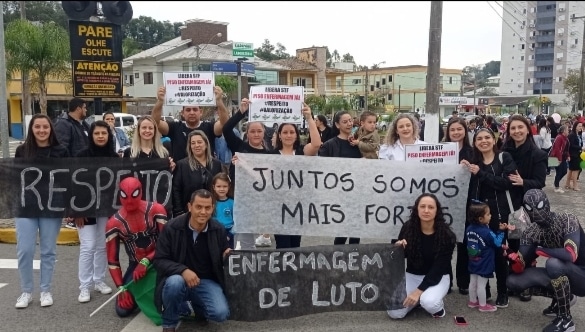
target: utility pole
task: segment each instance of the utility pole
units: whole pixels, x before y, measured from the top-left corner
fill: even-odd
[[[369,78],[368,73],[369,69],[370,68],[366,67],[365,80],[365,97],[364,110],[368,110],[368,101],[369,83]]]
[[[578,106],[577,104],[578,110],[583,110],[584,105],[583,102],[584,85],[585,67],[585,38],[582,43],[581,59],[580,74],[579,81],[579,85]],[[585,16],[577,17],[572,16],[572,19],[581,19],[585,18]],[[583,20],[584,24],[584,30],[585,28],[585,19]]]
[[[425,141],[432,143],[438,143],[440,121],[439,123],[440,71],[441,50],[442,22],[443,1],[431,1],[429,37],[428,60],[426,86],[426,105],[425,128]]]
[[[4,22],[3,15],[0,15],[0,31],[0,142],[2,146],[2,154],[3,158],[10,158],[8,126],[8,113],[6,91],[6,66],[4,28]],[[3,8],[3,1],[0,1],[0,8]]]
[[[21,110],[23,137],[25,139],[27,134],[26,127],[26,115],[32,115],[30,99],[30,92],[28,78],[28,72],[23,71],[21,74]],[[25,7],[26,1],[19,1],[20,11],[20,17],[22,20],[26,20],[26,9]]]

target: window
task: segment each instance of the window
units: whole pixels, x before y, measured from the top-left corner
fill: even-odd
[[[575,44],[578,44],[578,39],[575,39]]]
[[[182,63],[182,71],[184,72],[188,72],[189,70],[189,62],[184,62],[186,63]]]
[[[144,84],[147,85],[153,84],[153,73],[151,72],[145,72],[144,75]]]
[[[363,80],[359,79],[353,79],[352,82],[352,84],[357,85],[357,84],[361,84],[361,81]]]
[[[370,85],[370,91],[373,92],[374,90],[374,85]]]
[[[521,57],[521,61],[524,61],[524,58],[526,57],[522,56]]]
[[[380,88],[380,82],[378,81],[376,81],[375,86],[376,84],[376,88]]]
[[[523,10],[523,14],[526,14],[526,10],[527,11],[525,7]]]
[[[382,78],[382,85],[385,85],[386,83],[386,78]]]
[[[525,49],[525,44],[521,44],[521,49]]]
[[[139,78],[139,73],[138,72],[134,74],[135,79],[136,78]]]
[[[388,82],[393,82],[393,75],[389,75],[388,78]]]
[[[453,84],[453,77],[449,77],[449,84]]]
[[[387,100],[390,101],[392,101],[392,94],[388,94]]]
[[[296,86],[301,86],[306,87],[306,79],[301,78],[297,78],[296,81]]]
[[[531,81],[531,78],[528,78],[528,82],[530,85]]]
[[[123,117],[122,118],[122,126],[133,126],[134,124],[134,117],[130,116],[125,116]],[[116,119],[117,121],[117,118]]]

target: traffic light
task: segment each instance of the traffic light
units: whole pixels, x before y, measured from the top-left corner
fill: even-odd
[[[133,13],[132,7],[129,1],[62,1],[62,8],[70,19],[77,20],[87,20],[92,16],[98,16],[97,6],[98,2],[101,3],[101,7],[103,15],[107,21],[115,24],[122,25],[127,24],[132,19]]]
[[[132,7],[129,1],[101,1],[102,7],[102,11],[106,19],[110,22],[115,24],[122,25],[129,23],[132,18],[133,14]]]
[[[97,15],[97,1],[62,1],[62,7],[65,12],[70,19],[77,20],[88,20],[92,16]]]

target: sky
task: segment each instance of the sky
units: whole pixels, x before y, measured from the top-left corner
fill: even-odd
[[[256,49],[267,39],[274,45],[281,42],[286,48],[288,53],[294,55],[296,49],[317,46],[327,46],[331,52],[336,49],[339,54],[351,53],[357,65],[371,66],[386,61],[380,67],[389,67],[411,65],[428,65],[430,2],[391,2],[345,1],[333,2],[273,1],[267,2],[195,1],[191,2],[159,1],[148,2],[131,1],[134,17],[149,16],[160,21],[183,22],[190,19],[201,19],[228,22],[228,41],[252,43]],[[469,65],[483,64],[493,60],[499,61],[501,57],[502,11],[501,2],[483,1],[447,2],[443,1],[441,68],[460,69]]]

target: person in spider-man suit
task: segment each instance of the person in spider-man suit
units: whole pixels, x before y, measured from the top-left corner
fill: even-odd
[[[570,308],[576,300],[576,296],[585,296],[585,234],[576,216],[568,213],[556,213],[550,211],[550,203],[545,193],[539,189],[531,189],[524,195],[523,206],[530,218],[531,223],[522,234],[519,252],[507,255],[511,262],[511,268],[514,273],[507,278],[507,285],[510,290],[519,291],[530,288],[534,295],[546,296],[553,299],[551,305],[543,311],[544,315],[556,317],[553,321],[544,328],[543,332],[564,331],[575,331],[575,325],[571,317]],[[546,258],[545,267],[533,267],[532,263],[538,256]]]
[[[167,220],[167,214],[164,206],[156,202],[149,202],[142,200],[142,186],[139,180],[132,177],[128,177],[120,182],[120,196],[121,208],[108,220],[106,228],[106,249],[110,274],[115,284],[119,288],[132,280],[138,280],[144,277],[155,253],[155,247],[158,236]],[[116,298],[116,313],[121,317],[127,317],[138,307],[129,291],[124,291]],[[119,261],[120,241],[124,243],[129,260],[128,267],[123,277]]]

